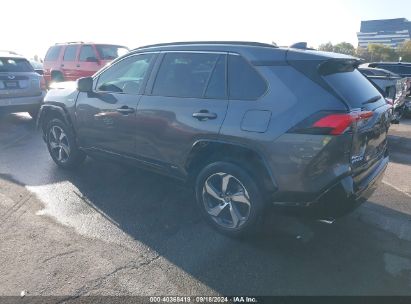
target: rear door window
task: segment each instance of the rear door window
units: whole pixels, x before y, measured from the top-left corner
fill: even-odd
[[[152,94],[159,96],[181,97],[192,98],[202,98],[207,95],[213,98],[224,95],[224,85],[219,87],[216,83],[221,75],[221,63],[217,70],[215,69],[220,58],[221,54],[209,53],[169,53],[165,54],[157,75],[153,89]],[[209,82],[213,78],[212,83]],[[209,89],[206,93],[207,88]]]
[[[81,47],[79,59],[81,61],[91,61],[96,59],[96,55],[94,49],[91,45],[84,45]]]
[[[0,58],[0,72],[33,72],[34,70],[30,63],[25,59],[23,58],[9,58],[5,57],[7,58]]]
[[[239,100],[255,100],[262,96],[267,90],[267,85],[265,80],[244,58],[238,55],[229,55],[228,69],[229,91],[229,98]]]
[[[61,49],[61,46],[52,46],[48,51],[45,57],[45,61],[56,61],[58,60]]]
[[[77,46],[75,45],[69,45],[71,46],[67,46],[64,52],[63,61],[75,61],[76,59],[77,50]]]

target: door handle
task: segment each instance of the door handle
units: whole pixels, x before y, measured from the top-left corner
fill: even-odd
[[[80,64],[77,64],[76,67],[80,67]]]
[[[207,110],[201,110],[198,112],[196,112],[192,114],[192,117],[197,119],[201,121],[202,121],[210,119],[215,119],[217,118],[217,114],[216,113],[212,113]]]
[[[61,67],[64,67],[64,64],[61,64]]]
[[[135,109],[127,107],[128,106],[122,106],[124,107],[117,108],[116,111],[120,113],[125,115],[130,114],[135,112]]]

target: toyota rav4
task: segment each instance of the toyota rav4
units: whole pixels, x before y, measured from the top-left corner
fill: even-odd
[[[321,218],[342,216],[369,197],[382,177],[388,163],[387,134],[390,123],[390,107],[378,91],[357,69],[359,61],[353,57],[298,48],[279,48],[267,44],[244,42],[194,42],[163,44],[141,47],[118,59],[92,77],[83,78],[74,83],[61,83],[47,94],[38,121],[50,154],[55,163],[62,168],[72,168],[83,162],[86,156],[101,156],[122,161],[174,177],[186,182],[194,188],[197,205],[207,221],[221,232],[234,236],[241,235],[255,229],[266,207],[270,205],[302,210]]]

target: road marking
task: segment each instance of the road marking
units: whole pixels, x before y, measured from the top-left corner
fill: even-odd
[[[407,192],[401,189],[396,186],[391,184],[391,183],[384,181],[383,182],[383,183],[389,186],[402,193],[408,197],[411,198],[411,194],[410,194]]]

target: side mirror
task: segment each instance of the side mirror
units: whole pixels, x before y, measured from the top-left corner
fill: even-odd
[[[99,63],[99,60],[95,57],[87,57],[86,60],[88,62],[92,62]]]
[[[93,78],[91,77],[82,77],[84,78],[79,78],[77,81],[77,90],[80,92],[84,92],[89,93],[87,92],[92,92],[93,88]]]

